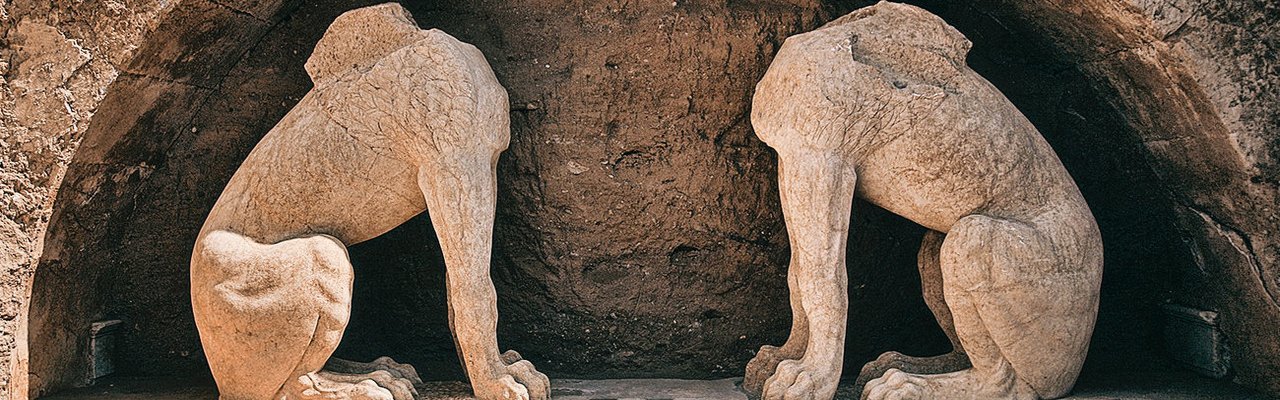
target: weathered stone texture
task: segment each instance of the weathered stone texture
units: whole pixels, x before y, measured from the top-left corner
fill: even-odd
[[[344,12],[329,26],[305,65],[314,86],[254,148],[225,187],[196,238],[191,263],[191,301],[205,355],[223,397],[252,399],[283,398],[414,399],[413,384],[422,382],[415,369],[384,358],[368,364],[330,358],[349,323],[354,272],[345,246],[376,238],[426,210],[436,225],[446,260],[451,329],[477,399],[549,399],[549,380],[515,352],[500,353],[497,340],[497,296],[489,273],[496,197],[496,159],[509,142],[509,98],[480,51],[438,29],[420,30],[403,7],[393,2]]]
[[[111,255],[132,239],[110,229],[139,215],[131,212],[136,194],[153,192],[152,187],[176,187],[174,183],[161,179],[166,152],[175,146],[186,150],[185,143],[174,143],[182,134],[195,134],[190,123],[227,77],[226,71],[212,75],[207,68],[226,68],[238,61],[270,24],[222,3],[194,0],[179,2],[158,21],[152,38],[139,44],[95,115],[102,122],[91,124],[70,165],[61,194],[55,201],[53,214],[46,238],[33,284],[30,331],[30,381],[33,394],[85,382],[83,357],[87,322],[117,314],[103,306],[112,302],[102,298],[118,291],[105,289],[118,282],[109,279],[122,262],[138,263]],[[134,284],[154,284],[167,288],[185,284],[188,279],[166,274],[162,278],[144,278]],[[152,260],[158,248],[182,249],[162,240],[143,240]],[[166,205],[161,212],[140,214],[160,218],[183,209]],[[188,305],[185,318],[176,318],[175,326],[192,327]],[[151,291],[161,297],[172,290]],[[243,122],[248,118],[248,113],[236,116]],[[152,67],[151,63],[162,63],[165,68]]]
[[[1084,362],[1097,314],[1103,266],[1102,241],[1098,226],[1074,180],[1040,132],[1002,93],[965,63],[972,42],[937,16],[915,6],[883,2],[847,14],[813,31],[788,37],[754,92],[751,119],[756,135],[777,152],[779,186],[792,254],[788,273],[794,322],[789,339],[780,348],[764,347],[749,366],[743,388],[763,392],[764,399],[801,398],[830,399],[836,390],[846,329],[855,335],[866,321],[846,323],[845,248],[849,226],[850,205],[855,195],[930,229],[921,246],[918,263],[926,300],[959,356],[905,359],[890,353],[861,370],[867,399],[932,398],[1034,399],[1063,397],[1071,390]]]
[[[577,2],[479,2],[409,5],[423,27],[441,27],[484,50],[514,102],[512,147],[500,162],[494,275],[502,294],[500,337],[549,370],[582,376],[725,376],[738,373],[760,344],[784,339],[787,315],[784,274],[787,244],[778,211],[773,154],[754,138],[744,119],[751,89],[784,36],[815,27],[825,19],[820,8],[779,1]],[[105,312],[129,317],[129,364],[138,373],[204,374],[186,297],[186,259],[203,215],[245,154],[309,88],[302,62],[336,14],[371,2],[309,1],[293,10],[269,1],[18,2],[4,3],[3,85],[0,89],[0,277],[0,354],[13,347],[14,319],[22,319],[32,256],[49,241],[71,243],[45,258],[52,278],[46,294],[84,293],[56,310],[82,319]],[[1166,363],[1159,357],[1155,303],[1170,299],[1220,311],[1241,381],[1280,394],[1275,293],[1277,260],[1277,141],[1276,5],[1272,2],[1068,0],[919,1],[976,42],[969,63],[1004,92],[1052,144],[1090,202],[1108,248],[1097,334],[1086,371]],[[379,239],[351,248],[353,263],[378,266],[358,271],[352,325],[338,353],[367,359],[391,349],[436,367],[434,376],[458,376],[444,316],[442,262],[429,222],[421,216]],[[879,256],[849,259],[851,319],[885,321],[848,338],[848,354],[860,362],[888,348],[940,353],[948,349],[918,297],[913,263],[922,229],[866,205],[855,205],[849,253]],[[86,163],[60,193],[68,220],[45,240],[51,190],[89,120],[101,131],[81,149]],[[110,91],[125,100],[90,117],[117,70],[137,68]],[[66,67],[22,65],[26,59],[71,60],[70,78],[57,83]],[[870,1],[833,1],[831,16]],[[22,106],[39,118],[28,126],[18,122]],[[144,44],[174,46],[142,55]]]
[[[25,390],[25,386],[10,386],[11,374],[26,374],[17,359],[26,355],[14,346],[26,341],[15,337],[25,334],[24,312],[28,302],[30,277],[41,248],[55,192],[75,149],[107,87],[118,75],[118,66],[131,60],[133,51],[173,3],[164,1],[135,1],[126,3],[109,1],[70,2],[8,1],[0,3],[0,123],[0,400]]]
[[[1145,141],[1163,181],[1172,196],[1184,238],[1194,261],[1194,269],[1181,271],[1183,284],[1172,297],[1174,301],[1220,312],[1230,346],[1236,381],[1280,394],[1280,341],[1274,328],[1280,325],[1280,111],[1280,49],[1280,5],[1272,1],[1130,0],[1154,24],[1152,48],[1166,48],[1172,56],[1163,61],[1184,81],[1193,81],[1201,93],[1190,93],[1191,100],[1207,102],[1225,129],[1218,142],[1204,148],[1176,144],[1189,142],[1183,137],[1152,138]],[[1187,178],[1176,168],[1161,167],[1188,157],[1219,158],[1187,173],[1216,178],[1211,186],[1200,180]],[[1207,134],[1208,129],[1184,131],[1181,135]]]
[[[1280,394],[1280,339],[1274,334],[1280,323],[1280,111],[1280,21],[1280,5],[1272,1],[1242,1],[1222,2],[1189,0],[1139,3],[1140,7],[1156,21],[1161,39],[1185,55],[1186,67],[1211,101],[1229,132],[1231,148],[1244,162],[1242,170],[1234,174],[1233,189],[1212,191],[1171,183],[1174,192],[1188,193],[1178,213],[1184,222],[1185,236],[1196,250],[1196,271],[1190,272],[1190,286],[1176,295],[1177,301],[1222,311],[1238,382]]]

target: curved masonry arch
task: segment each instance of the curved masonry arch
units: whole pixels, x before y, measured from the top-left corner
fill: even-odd
[[[84,383],[87,324],[125,306],[108,305],[116,282],[183,288],[185,265],[173,265],[171,258],[181,259],[189,222],[204,218],[179,213],[209,207],[245,153],[309,87],[301,68],[303,57],[273,57],[270,51],[312,44],[324,27],[306,26],[299,21],[319,19],[300,1],[245,3],[183,0],[164,19],[109,88],[60,186],[25,312],[20,312],[10,384],[15,393],[43,394]],[[1141,288],[1167,299],[1219,311],[1232,348],[1237,377],[1243,383],[1279,394],[1280,344],[1274,341],[1274,326],[1280,326],[1277,273],[1280,235],[1274,228],[1280,197],[1275,132],[1264,132],[1267,109],[1275,110],[1276,99],[1264,97],[1275,76],[1250,86],[1247,73],[1216,67],[1243,55],[1215,53],[1211,37],[1226,25],[1210,11],[1183,11],[1182,2],[1058,1],[977,0],[956,15],[982,15],[1019,33],[1078,71],[1132,135],[1118,139],[1139,150],[1157,191],[1152,206],[1171,220],[1166,233],[1187,243],[1175,257],[1187,266],[1107,266],[1112,282],[1146,282],[1129,275],[1159,270],[1178,278]],[[573,124],[567,119],[549,119],[545,114],[566,112],[535,91],[541,85],[564,85],[575,66],[546,66],[567,71],[513,83],[527,55],[511,49],[504,59],[484,46],[515,47],[524,39],[471,31],[496,66],[514,101],[539,104],[513,116],[513,161],[506,161],[504,190],[539,192],[540,175],[560,166],[539,163],[534,148],[551,142],[539,124]],[[557,257],[552,247],[539,255],[548,269],[497,267],[526,261],[519,250],[495,259],[496,279],[509,287],[550,293],[544,303],[502,307],[520,326],[567,312],[558,308],[538,309],[573,296],[601,296],[590,288],[564,294],[546,286],[574,282],[549,259]],[[795,6],[763,1],[743,6],[776,11],[779,17],[752,20],[769,40],[814,27],[827,17],[862,3]],[[773,160],[738,122],[725,147],[740,147],[747,158],[766,166]],[[756,238],[760,253],[780,253],[758,261],[778,265],[785,238]],[[677,267],[682,257],[696,257],[708,246],[679,244],[667,255]],[[610,283],[609,265],[591,264],[580,274],[602,285]],[[187,293],[155,293],[126,300],[143,305],[185,298]],[[612,171],[634,159],[663,156],[651,147],[644,153],[621,152]],[[512,227],[508,240],[542,240],[534,227]],[[765,183],[743,198],[777,209],[776,198],[750,196],[773,189]],[[504,195],[506,206],[525,212],[531,195]],[[773,180],[771,167],[748,167],[748,175],[762,183]],[[512,9],[486,3],[477,7],[495,15],[513,15]],[[202,375],[198,361],[165,366]],[[604,60],[604,71],[627,70],[626,60]],[[137,235],[128,226],[135,217],[152,229]],[[528,214],[507,214],[518,224],[536,225]],[[171,214],[137,214],[140,207],[166,208]],[[169,266],[148,273],[129,263]],[[132,242],[133,238],[169,238],[166,243]],[[730,13],[751,13],[730,6],[706,5]],[[164,342],[189,338],[155,338],[158,349],[169,349]],[[713,33],[728,29],[709,23],[701,28]],[[119,260],[116,250],[141,247]],[[233,166],[230,170],[202,170],[205,165]],[[1060,137],[1050,141],[1070,147],[1072,138]],[[658,11],[641,11],[629,16],[642,19]],[[691,112],[699,107],[691,94],[687,104]],[[671,281],[707,278],[676,275]],[[519,341],[539,338],[508,333]],[[569,343],[589,344],[582,334]],[[927,9],[946,7],[920,0]],[[776,285],[763,283],[755,289],[777,289]],[[748,272],[778,272],[778,266]],[[719,279],[741,279],[729,271]],[[168,190],[176,195],[151,196]]]
[[[100,286],[103,270],[75,263],[94,258],[84,250],[107,251],[118,245],[107,230],[140,192],[149,191],[147,179],[182,135],[193,131],[191,124],[196,112],[213,101],[211,97],[254,44],[268,34],[290,7],[280,1],[265,1],[248,8],[204,0],[190,0],[179,3],[166,16],[111,85],[95,116],[105,122],[90,125],[67,171],[55,203],[43,253],[33,279],[26,343],[20,343],[15,386],[18,393],[26,385],[32,398],[64,388],[88,384],[88,329],[70,329],[85,326],[103,314],[103,293],[112,289]],[[28,374],[22,374],[25,360]]]

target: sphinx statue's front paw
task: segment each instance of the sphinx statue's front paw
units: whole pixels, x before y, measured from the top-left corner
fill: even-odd
[[[764,345],[758,352],[747,364],[743,384],[743,389],[754,396],[760,396],[764,387],[765,382],[774,372],[778,364],[785,359],[779,347]]]
[[[821,365],[825,363],[808,362],[802,360],[784,360],[779,363],[775,371],[764,384],[762,399],[767,400],[828,400],[834,397],[838,379],[839,365]]]
[[[472,378],[473,391],[478,400],[549,400],[550,384],[548,377],[536,370],[531,362],[524,360],[515,351],[509,351],[501,356],[501,365],[494,368],[494,372],[486,379],[480,379]]]
[[[282,387],[277,397],[292,400],[413,400],[417,393],[408,379],[396,378],[386,371],[377,371],[367,374],[351,375],[321,371],[302,375],[293,382]]]
[[[870,381],[866,386],[866,390],[861,395],[861,400],[910,400],[931,398],[925,396],[926,388],[923,378],[903,372],[897,369],[890,369],[880,377]]]
[[[1040,397],[1032,388],[1017,378],[1014,372],[1006,364],[1004,368],[999,368],[994,371],[982,373],[972,368],[946,374],[910,374],[897,369],[890,369],[882,377],[869,381],[861,396],[861,400],[918,400],[943,399],[1038,400]]]
[[[864,365],[856,379],[855,388],[860,392],[871,380],[884,376],[891,368],[914,374],[940,374],[954,372],[969,368],[971,364],[968,357],[964,352],[956,351],[942,355],[930,357],[918,357],[908,356],[895,351],[891,351],[882,354],[875,360]]]

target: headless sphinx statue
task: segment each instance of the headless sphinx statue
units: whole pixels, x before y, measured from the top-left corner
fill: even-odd
[[[794,321],[789,340],[780,347],[765,346],[748,365],[745,388],[768,399],[832,399],[841,372],[848,305],[844,256],[854,195],[929,228],[918,255],[926,302],[953,343],[953,353],[924,359],[890,352],[862,368],[863,399],[1050,399],[1066,395],[1074,384],[1086,354],[1097,311],[1102,267],[1102,244],[1097,225],[1071,177],[1038,131],[997,89],[964,64],[971,42],[936,16],[913,6],[883,2],[842,17],[816,30],[788,38],[755,90],[751,119],[757,135],[777,152],[780,195],[792,251],[788,280]]]
[[[496,195],[495,164],[509,140],[509,99],[480,51],[438,30],[420,30],[400,5],[385,4],[346,12],[330,26],[305,66],[316,86],[260,141],[231,179],[204,224],[192,253],[191,276],[193,308],[206,355],[223,400],[277,399],[412,399],[420,379],[413,367],[382,358],[368,364],[332,359],[350,315],[353,273],[345,247],[376,237],[427,209],[440,241],[446,262],[449,319],[460,355],[478,399],[548,399],[549,380],[515,352],[498,353],[496,296],[489,272]]]

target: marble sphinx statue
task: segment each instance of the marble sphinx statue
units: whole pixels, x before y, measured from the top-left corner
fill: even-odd
[[[192,304],[205,353],[223,400],[278,399],[413,399],[420,379],[413,367],[382,358],[366,364],[331,358],[348,322],[354,274],[345,247],[378,236],[427,209],[445,255],[450,324],[473,390],[479,399],[548,399],[549,380],[515,352],[499,353],[495,330],[497,322],[496,293],[489,274],[496,195],[495,164],[509,140],[509,98],[479,50],[438,30],[419,30],[407,11],[394,3],[347,11],[330,26],[304,67],[316,85],[256,146],[228,183],[202,228],[191,259]]]
[[[765,346],[748,365],[744,388],[766,399],[832,399],[841,373],[848,304],[844,256],[854,195],[929,228],[918,255],[926,302],[953,343],[950,355],[913,357],[891,352],[864,366],[859,377],[863,399],[1052,399],[1069,393],[1084,361],[1097,312],[1102,260],[1100,233],[1084,199],[1058,158],[1034,127],[998,90],[964,64],[971,43],[939,18],[913,6],[882,2],[833,21],[817,30],[788,38],[756,89],[750,118],[758,136],[778,152],[780,196],[793,252],[788,277],[793,315],[792,335],[781,347]],[[420,30],[401,6],[385,4],[346,12],[331,25],[305,66],[316,86],[261,141],[230,180],[202,228],[192,253],[191,274],[193,308],[203,345],[222,399],[413,399],[420,379],[414,368],[386,358],[361,363],[331,358],[349,319],[353,274],[345,247],[377,236],[427,210],[445,255],[450,324],[467,374],[478,399],[549,399],[549,380],[515,352],[500,353],[496,337],[496,295],[489,273],[496,194],[495,164],[509,140],[508,97],[479,50],[437,30]]]
[[[794,321],[789,339],[780,347],[765,346],[748,365],[744,388],[768,399],[832,399],[841,372],[848,303],[844,256],[854,195],[929,228],[921,246],[918,263],[927,303],[953,344],[953,353],[924,359],[890,352],[862,368],[863,399],[1052,399],[1068,394],[1081,368],[1095,323],[1102,269],[1102,244],[1096,222],[1071,177],[1038,131],[999,91],[965,64],[970,41],[938,17],[913,6],[883,2],[837,19],[816,30],[788,38],[755,90],[750,118],[757,135],[777,152],[780,195],[792,251],[788,280]]]

